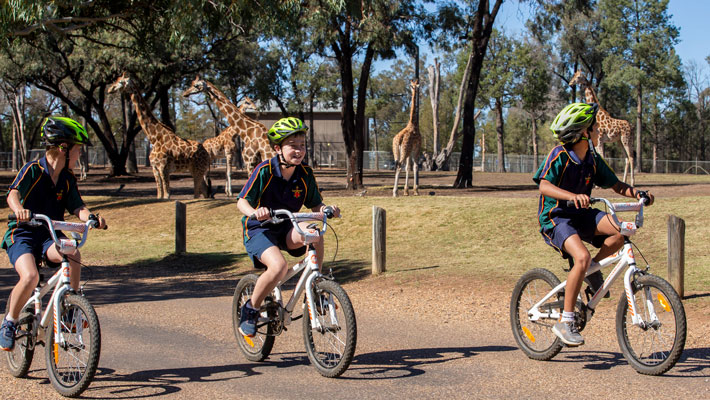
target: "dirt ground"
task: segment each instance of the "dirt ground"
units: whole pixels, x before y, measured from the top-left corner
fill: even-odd
[[[420,172],[419,189],[421,195],[458,196],[526,197],[537,195],[537,187],[531,179],[532,174],[522,173],[491,173],[473,172],[473,188],[457,189],[451,187],[456,177],[456,171]],[[109,177],[107,168],[94,168],[90,170],[87,180],[80,183],[80,189],[83,195],[95,196],[152,197],[156,196],[156,186],[151,170],[142,166],[137,174],[129,176]],[[315,172],[320,189],[329,197],[340,196],[391,196],[394,177],[394,170],[366,170],[363,181],[365,188],[353,191],[345,190],[346,179],[345,169],[316,169]],[[705,178],[689,175],[670,175],[636,174],[636,186],[651,190],[656,196],[704,196],[710,194],[710,176]],[[192,178],[186,173],[171,174],[171,199],[187,199],[193,197]],[[225,198],[224,188],[226,180],[224,168],[213,168],[209,174],[215,198]],[[232,192],[236,195],[241,189],[247,178],[246,172],[242,170],[232,172]],[[14,173],[3,170],[0,174],[0,185],[8,186],[14,177]],[[404,185],[404,172],[400,176],[400,185]]]

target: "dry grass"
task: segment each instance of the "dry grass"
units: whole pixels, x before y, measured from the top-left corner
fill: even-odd
[[[387,210],[387,274],[398,282],[418,281],[430,276],[444,274],[454,280],[467,276],[512,284],[524,271],[534,267],[546,267],[561,276],[566,263],[539,236],[535,212],[538,201],[534,198],[449,197],[423,196],[395,199],[384,197],[351,197],[329,198],[329,202],[341,206],[344,218],[332,222],[339,239],[336,268],[341,268],[354,279],[368,274],[371,258],[372,206],[378,206]],[[86,198],[91,209],[104,215],[109,220],[110,230],[95,233],[83,251],[84,259],[95,265],[150,265],[169,256],[174,251],[174,202],[161,202],[150,199],[133,199],[102,197]],[[705,238],[710,237],[710,197],[665,198],[647,210],[645,226],[634,239],[655,273],[666,278],[666,219],[668,214],[678,215],[686,220],[686,293],[703,293],[710,284],[710,246]],[[245,257],[241,240],[240,215],[233,200],[186,200],[188,228],[187,247],[193,257],[204,253],[206,263],[215,262],[215,255],[224,255],[235,269],[248,269],[252,267]],[[328,260],[333,256],[335,245],[333,233],[327,235]]]

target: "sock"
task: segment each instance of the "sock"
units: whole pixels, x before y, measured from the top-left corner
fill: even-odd
[[[5,318],[7,321],[15,323],[16,321],[16,319],[15,318],[11,318],[8,314]]]
[[[590,269],[594,267],[599,265],[600,264],[596,261],[592,260],[590,265]]]
[[[259,310],[255,308],[254,308],[252,303],[250,299],[246,304],[246,306],[250,309],[257,311]]]
[[[571,312],[563,311],[562,316],[560,320],[560,322],[574,322],[575,313],[573,312]]]

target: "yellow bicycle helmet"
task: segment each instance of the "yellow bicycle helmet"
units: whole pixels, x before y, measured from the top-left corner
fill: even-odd
[[[550,127],[555,138],[560,142],[564,144],[573,144],[580,140],[583,131],[594,123],[596,114],[599,106],[595,103],[590,104],[584,103],[572,103],[565,107],[556,117],[553,121]]]

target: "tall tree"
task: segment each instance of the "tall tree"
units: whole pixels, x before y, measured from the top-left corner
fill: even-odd
[[[636,170],[641,169],[643,155],[642,150],[643,136],[644,92],[679,84],[682,80],[680,69],[680,60],[673,47],[678,41],[679,30],[672,24],[668,10],[668,0],[600,0],[599,7],[601,15],[602,39],[602,48],[607,53],[603,63],[607,76],[607,86],[629,86],[633,88],[636,102]]]

